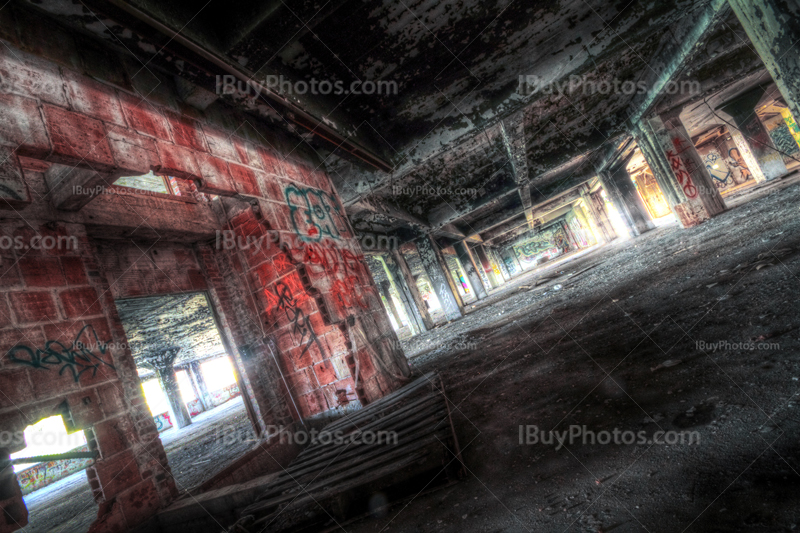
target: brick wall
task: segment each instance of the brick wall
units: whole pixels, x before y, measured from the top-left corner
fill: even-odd
[[[142,397],[139,383],[113,298],[206,289],[220,316],[262,427],[375,400],[403,384],[408,368],[337,194],[314,153],[300,140],[270,129],[217,103],[203,113],[184,106],[169,88],[171,80],[163,77],[147,91],[136,92],[142,77],[125,57],[97,69],[97,53],[74,50],[58,53],[52,40],[31,41],[7,29],[5,15],[0,17],[0,35],[8,39],[0,47],[0,148],[2,152],[0,209],[4,209],[3,231],[10,237],[52,234],[79,237],[81,250],[64,253],[0,251],[6,268],[0,280],[0,392],[0,430],[22,428],[65,407],[78,428],[92,428],[102,457],[88,475],[101,509],[94,531],[129,530],[175,496],[175,489],[157,432]],[[53,162],[98,173],[110,179],[154,171],[180,178],[187,189],[221,196],[217,199],[109,196],[95,199],[76,212],[55,209],[45,176]],[[0,505],[5,510],[0,532],[16,529],[27,516],[12,475],[0,483]],[[74,340],[90,331],[113,346],[98,359],[88,357],[89,371],[74,380],[70,368],[77,366],[69,354],[80,352]],[[236,237],[261,239],[262,246],[222,246],[216,230]]]
[[[60,414],[69,428],[85,429],[91,446],[99,451],[100,459],[87,471],[96,502],[117,509],[112,519],[121,527],[133,527],[149,516],[148,510],[160,507],[174,497],[176,491],[157,432],[142,397],[137,374],[115,311],[107,283],[99,274],[88,238],[82,226],[59,224],[37,226],[4,224],[0,230],[0,238],[23,239],[17,242],[30,243],[32,237],[70,238],[61,247],[45,250],[27,248],[3,250],[0,283],[0,405],[0,429],[10,432],[20,431],[44,418]],[[14,531],[27,522],[27,516],[12,468],[7,468],[0,477],[0,506],[4,511],[0,531]],[[0,449],[0,461],[22,448],[22,444]]]

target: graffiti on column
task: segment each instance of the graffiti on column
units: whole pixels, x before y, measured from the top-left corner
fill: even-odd
[[[37,369],[48,370],[55,367],[60,367],[58,374],[61,375],[69,372],[77,383],[83,374],[89,373],[94,377],[100,368],[104,366],[115,369],[114,365],[103,358],[108,352],[107,348],[108,343],[101,342],[94,328],[90,325],[86,325],[80,330],[75,339],[69,346],[55,340],[47,341],[43,349],[38,349],[23,345],[16,345],[8,351],[7,356],[11,362]]]
[[[417,244],[420,260],[422,263],[423,267],[435,289],[436,294],[443,310],[449,318],[460,314],[449,285],[447,281],[436,257],[436,254],[431,245],[426,238],[417,240]]]
[[[687,141],[679,137],[674,137],[672,141],[675,150],[667,150],[667,155],[672,169],[685,195],[689,198],[695,198],[699,195],[697,188],[694,184],[691,175],[696,170],[696,166],[691,158],[685,158],[680,155],[687,151],[691,147]]]

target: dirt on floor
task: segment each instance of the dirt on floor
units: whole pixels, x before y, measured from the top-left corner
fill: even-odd
[[[194,418],[193,424],[182,429],[172,428],[160,434],[176,484],[181,492],[196,487],[213,476],[252,448],[253,442],[239,438],[226,438],[227,436],[246,435],[250,433],[251,425],[241,398],[237,398]],[[85,533],[97,517],[98,508],[93,499],[85,472],[80,472],[26,496],[25,501],[29,511],[29,525],[18,531],[28,533]]]
[[[727,202],[740,205],[688,231],[671,224],[626,242],[615,242],[548,270],[560,276],[536,286],[540,273],[526,274],[495,298],[495,305],[478,307],[464,318],[404,342],[416,371],[439,370],[448,389],[467,473],[460,482],[393,506],[386,514],[344,526],[348,532],[405,531],[409,532],[458,531],[516,532],[545,531],[627,532],[632,531],[794,531],[800,523],[800,380],[800,184],[784,181]]]

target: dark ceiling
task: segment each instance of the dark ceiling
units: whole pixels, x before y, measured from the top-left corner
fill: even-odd
[[[658,105],[682,105],[687,102],[639,93],[584,90],[591,84],[628,82],[651,87],[668,77],[692,75],[710,93],[730,79],[762,69],[757,57],[743,39],[740,26],[723,0],[565,0],[559,1],[483,0],[328,0],[193,2],[186,0],[35,0],[35,4],[64,21],[123,44],[140,55],[153,48],[152,65],[213,91],[215,69],[231,68],[259,81],[280,74],[287,80],[340,80],[347,88],[353,80],[396,83],[397,94],[363,95],[269,94],[268,105],[246,106],[241,96],[225,99],[283,127],[293,122],[308,130],[304,136],[323,158],[356,229],[407,236],[428,232],[459,239],[524,214],[525,209],[558,195],[594,177],[628,135],[629,121]],[[584,83],[569,92],[520,90],[520,76],[547,87],[580,79]],[[166,52],[183,57],[200,57],[196,66],[188,60],[177,73]]]

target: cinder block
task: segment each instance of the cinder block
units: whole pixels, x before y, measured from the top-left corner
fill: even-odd
[[[235,149],[229,133],[210,126],[204,126],[203,129],[210,152],[214,155],[231,161],[242,162],[239,157]]]
[[[52,293],[45,291],[27,292],[15,292],[9,293],[10,305],[18,324],[24,324],[45,321],[54,321],[59,319],[58,313]]]
[[[148,103],[146,100],[120,92],[119,97],[126,120],[130,127],[142,134],[148,135],[164,141],[171,142],[172,140],[165,116],[162,110]]]
[[[60,291],[59,297],[67,318],[77,318],[88,317],[102,314],[103,312],[97,293],[93,287],[85,287],[84,288],[68,289]]]
[[[338,380],[334,367],[330,360],[326,360],[321,363],[314,366],[314,370],[320,385],[328,385]]]
[[[48,161],[93,170],[99,172],[111,172],[115,165],[102,122],[92,118],[49,105],[44,105],[44,112],[48,130],[53,144],[53,150],[47,158]]]
[[[51,151],[50,141],[36,101],[32,99],[10,94],[0,94],[0,144],[11,147],[17,154],[34,158],[45,158]]]
[[[150,138],[138,134],[131,130],[112,125],[106,125],[107,135],[113,159],[118,170],[114,171],[115,176],[134,176],[146,174],[151,170],[162,166],[155,142]]]
[[[12,49],[5,45],[0,47],[0,72],[2,72],[3,93],[13,93],[38,99],[67,108],[68,103],[64,90],[63,80],[56,64],[19,49]]]
[[[255,170],[245,166],[234,163],[229,163],[230,173],[237,191],[241,194],[252,196],[261,196],[259,188],[257,184],[258,178]]]
[[[173,113],[165,110],[165,115],[171,131],[174,142],[179,145],[201,152],[209,152],[208,147],[201,127],[199,122],[184,116]]]
[[[65,69],[63,74],[67,93],[67,97],[73,110],[79,113],[110,123],[125,127],[127,126],[120,103],[114,89],[90,78]]]
[[[118,497],[119,502],[126,519],[127,527],[132,528],[138,526],[154,516],[160,508],[161,504],[161,500],[154,479],[150,478],[130,489]]]
[[[24,206],[31,202],[29,191],[22,172],[18,159],[16,155],[11,147],[0,146],[0,208],[16,209]]]
[[[230,172],[227,162],[214,156],[206,154],[198,154],[198,164],[200,169],[201,179],[201,183],[198,187],[199,191],[212,194],[216,194],[224,196],[234,196],[237,192],[230,177]]]
[[[101,421],[104,417],[99,401],[94,389],[90,389],[71,394],[67,398],[69,410],[73,423],[76,428],[87,428],[95,425]],[[62,375],[58,379],[62,380],[71,379],[71,376]]]
[[[190,180],[198,180],[202,177],[197,162],[192,151],[182,146],[158,141],[157,146],[158,153],[160,160],[160,165],[157,170],[162,173]]]
[[[66,280],[61,269],[61,263],[57,257],[28,256],[27,255],[19,259],[19,265],[22,272],[24,282],[27,287],[39,288],[44,287],[55,287],[66,286]]]
[[[131,450],[125,450],[112,457],[98,460],[95,466],[97,476],[105,496],[107,500],[140,482],[141,478],[134,455]]]

